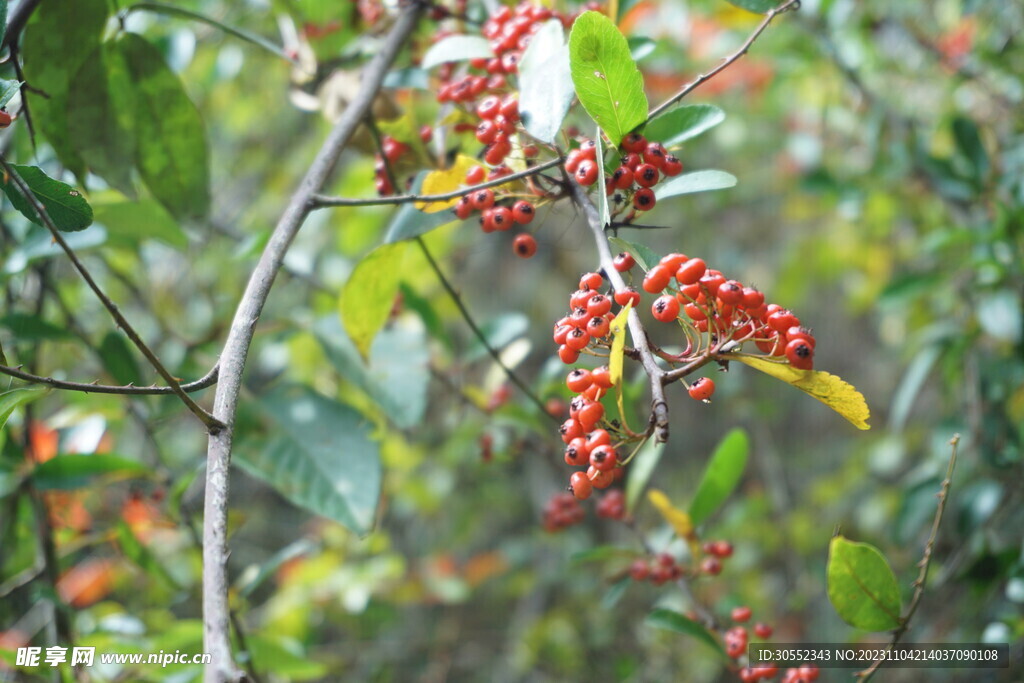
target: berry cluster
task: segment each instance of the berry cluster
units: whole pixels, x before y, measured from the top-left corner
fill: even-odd
[[[663,552],[650,559],[638,558],[630,565],[629,572],[630,577],[636,582],[648,581],[655,585],[660,585],[683,576],[683,568],[677,564],[675,558],[669,553]]]
[[[666,256],[646,273],[642,282],[643,291],[658,295],[651,307],[652,316],[660,322],[673,323],[678,320],[700,333],[711,333],[715,344],[722,348],[731,341],[727,350],[737,350],[744,342],[753,341],[762,352],[772,356],[785,356],[792,368],[812,370],[815,339],[808,329],[802,327],[796,315],[776,304],[766,304],[763,293],[736,280],[728,279],[718,270],[709,269],[703,259],[688,257],[684,254],[674,253]]]
[[[555,532],[582,522],[585,516],[585,512],[573,495],[565,491],[554,495],[546,504],[543,511],[543,528],[549,532]]]
[[[391,178],[395,165],[409,150],[409,146],[389,136],[383,136],[381,140],[381,151],[375,155],[374,176],[376,190],[379,196],[388,196],[396,193],[396,189],[393,185]],[[424,128],[432,135],[432,130],[428,127]]]
[[[619,148],[619,165],[605,181],[605,193],[612,198],[612,212],[617,214],[630,204],[637,211],[648,211],[655,207],[656,199],[653,188],[663,177],[672,177],[682,172],[683,166],[678,158],[668,153],[662,143],[649,141],[640,133],[630,133],[622,142]],[[597,182],[599,175],[597,160],[597,141],[588,139],[567,155],[564,168],[580,185],[588,187]]]

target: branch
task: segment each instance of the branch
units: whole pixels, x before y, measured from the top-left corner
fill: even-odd
[[[656,442],[666,442],[669,434],[668,407],[664,392],[666,377],[665,371],[658,365],[643,325],[636,310],[631,308],[627,321],[636,350],[640,356],[640,360],[650,380],[652,407],[651,420],[648,432],[654,434]],[[577,183],[570,181],[568,184],[573,200],[583,211],[594,238],[599,254],[600,264],[616,292],[624,290],[626,286],[620,274],[614,266],[613,259],[601,221],[596,208],[590,200],[585,190]]]
[[[342,152],[367,114],[388,70],[414,29],[424,7],[418,2],[405,8],[381,44],[382,48],[365,69],[359,91],[332,129],[273,231],[250,278],[235,314],[220,359],[221,370],[212,413],[227,426],[224,430],[211,434],[209,438],[204,515],[203,556],[203,594],[204,650],[213,656],[204,678],[207,683],[241,680],[242,675],[233,659],[230,640],[230,613],[228,605],[227,548],[227,521],[229,490],[229,473],[234,423],[243,372],[256,325],[287,250],[309,213],[311,199],[323,186]]]
[[[505,184],[512,181],[536,175],[557,166],[563,162],[563,158],[559,157],[522,171],[443,194],[429,195],[403,195],[368,198],[351,198],[335,197],[315,194],[311,196],[308,208],[312,210],[334,207],[351,207],[406,204],[413,202],[423,202],[444,201],[458,198],[476,191]]]
[[[709,80],[728,67],[749,51],[751,46],[771,23],[775,17],[788,11],[798,9],[801,0],[789,0],[781,5],[767,12],[761,22],[744,42],[737,51],[724,58],[722,62],[708,72],[700,75],[675,94],[654,109],[649,112],[648,121],[661,114],[702,84]]]
[[[177,393],[171,386],[156,386],[140,387],[132,385],[105,385],[94,383],[81,383],[59,380],[52,377],[41,376],[22,371],[19,367],[0,365],[0,374],[4,374],[30,383],[46,385],[59,390],[75,391],[94,394],[138,395],[164,395]],[[178,385],[181,390],[186,393],[196,392],[209,387],[216,383],[218,374],[218,368],[216,364],[208,373],[201,378],[190,383]]]
[[[15,186],[68,257],[83,279],[108,311],[116,323],[164,380],[170,389],[207,428],[211,433],[223,429],[223,424],[197,404],[181,387],[177,379],[167,369],[121,313],[117,306],[101,289],[67,242],[31,189],[17,173],[4,157],[0,154],[0,165],[13,182]]]
[[[41,0],[22,0],[10,15],[2,42],[0,45],[0,51],[5,47],[9,47],[16,44],[20,37],[21,33],[32,14],[41,2]]]
[[[901,618],[899,627],[893,632],[892,638],[886,650],[890,651],[898,644],[910,626],[910,622],[918,608],[925,590],[925,585],[937,536],[948,500],[948,495],[957,457],[957,449],[960,439],[959,434],[955,434],[949,442],[951,450],[945,478],[937,495],[938,503],[928,540],[925,546],[922,558],[918,564],[920,569],[917,577],[912,584],[915,590],[906,614]],[[868,668],[856,674],[857,678],[869,679],[886,659],[882,658],[877,660]]]

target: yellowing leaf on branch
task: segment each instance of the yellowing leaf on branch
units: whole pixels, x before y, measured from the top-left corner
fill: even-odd
[[[454,164],[448,168],[431,171],[424,178],[421,189],[421,194],[428,195],[449,193],[459,189],[465,181],[466,172],[474,166],[480,165],[478,161],[470,157],[459,154],[456,159]],[[436,213],[454,206],[460,200],[455,199],[431,202],[419,202],[415,204],[416,208],[427,213]]]
[[[651,489],[648,493],[648,498],[662,516],[673,528],[681,538],[689,540],[693,537],[694,527],[690,515],[674,506],[665,493],[657,489]]]
[[[787,364],[749,356],[735,356],[735,360],[790,384],[829,406],[859,429],[864,430],[871,429],[867,422],[870,416],[870,410],[863,395],[854,387],[837,376],[821,371],[808,371],[796,369]]]
[[[625,335],[627,318],[632,307],[632,301],[629,301],[614,318],[610,325],[610,332],[613,336],[613,340],[609,360],[609,371],[611,382],[615,385],[619,385],[623,374]]]

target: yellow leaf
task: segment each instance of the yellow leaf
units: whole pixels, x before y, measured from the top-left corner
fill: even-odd
[[[674,529],[679,536],[684,539],[689,539],[693,536],[694,528],[689,514],[674,507],[668,497],[661,491],[657,489],[651,489],[648,493],[648,498],[652,505],[654,505],[662,516]]]
[[[421,194],[428,195],[449,193],[458,189],[464,184],[467,171],[474,166],[480,165],[478,161],[465,155],[458,155],[454,164],[447,169],[430,171],[425,177],[421,187]],[[436,213],[454,206],[458,202],[458,198],[445,201],[427,202],[419,202],[415,204],[416,208],[427,213]]]
[[[627,318],[632,307],[632,299],[615,317],[610,325],[610,332],[613,336],[613,340],[609,360],[610,380],[615,385],[619,385],[623,372],[625,335]]]
[[[869,408],[863,395],[852,386],[837,376],[821,371],[798,370],[785,363],[775,362],[760,358],[747,356],[736,356],[734,359],[751,367],[788,383],[822,402],[841,415],[859,429],[864,430],[871,429],[867,422],[870,416]]]

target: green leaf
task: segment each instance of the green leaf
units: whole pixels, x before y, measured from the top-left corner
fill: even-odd
[[[210,203],[208,157],[204,125],[200,113],[185,92],[179,79],[165,63],[159,50],[137,34],[126,33],[115,43],[127,64],[135,98],[134,122],[137,164],[142,178],[150,192],[178,219],[203,217],[208,211]]]
[[[716,106],[707,104],[699,104],[676,107],[663,113],[648,123],[644,132],[647,137],[654,140],[661,140],[663,145],[667,148],[675,146],[686,140],[693,138],[721,123],[725,118],[725,112]]]
[[[606,183],[606,174],[603,142],[600,133],[600,129],[598,126],[593,139],[597,141],[596,150],[596,160],[598,171],[597,188],[604,188]],[[601,191],[597,192],[598,202],[599,216],[602,228],[608,226],[611,221],[607,192]]]
[[[282,565],[295,558],[312,553],[317,549],[317,545],[307,538],[301,538],[276,552],[266,561],[262,563],[254,573],[247,571],[240,577],[237,583],[241,597],[248,597],[268,578],[272,576]]]
[[[47,340],[58,340],[72,338],[73,336],[68,330],[48,322],[41,317],[22,313],[10,313],[0,318],[0,327],[10,330],[16,342]]]
[[[35,97],[32,102],[32,117],[53,148],[62,164],[82,180],[86,166],[72,144],[68,128],[69,117],[68,94],[72,78],[85,59],[100,42],[108,14],[108,3],[104,0],[49,0],[40,5],[29,20],[21,41],[25,79],[35,87],[47,93],[47,97]]]
[[[954,138],[958,149],[963,156],[970,162],[975,180],[980,182],[988,173],[990,166],[989,158],[981,139],[980,133],[977,126],[972,120],[962,117],[957,117],[953,122],[952,126]]]
[[[730,431],[720,442],[707,465],[689,511],[693,524],[698,525],[707,519],[728,497],[736,487],[744,471],[748,456],[749,440],[744,430],[737,428]]]
[[[936,344],[930,344],[921,348],[910,363],[893,395],[890,413],[890,429],[897,433],[903,429],[912,410],[918,403],[918,398],[924,384],[932,375],[932,369],[941,356],[943,351],[942,345]]]
[[[371,347],[368,362],[364,363],[337,316],[327,316],[314,324],[314,332],[331,363],[342,377],[367,393],[381,408],[386,417],[399,428],[406,429],[419,423],[425,411],[427,386],[429,382],[429,354],[426,340],[421,332],[402,329],[385,330],[376,336]]]
[[[248,473],[264,481],[298,506],[338,522],[359,534],[367,534],[373,523],[381,485],[381,467],[378,444],[370,439],[371,427],[363,417],[350,407],[316,393],[308,387],[289,386],[278,388],[260,399],[259,405],[276,424],[273,440],[262,449],[241,449],[235,461]]]
[[[287,642],[280,638],[251,633],[246,635],[246,645],[252,658],[253,666],[257,671],[273,671],[275,676],[292,681],[323,679],[328,672],[327,666],[317,661],[299,648],[298,644]]]
[[[460,35],[451,35],[442,39],[430,47],[422,58],[421,69],[429,69],[447,62],[456,62],[479,58],[491,58],[495,57],[488,40],[480,36]]]
[[[632,512],[655,471],[665,449],[665,443],[657,443],[652,439],[648,439],[629,465],[625,488],[626,510]]]
[[[168,571],[162,562],[156,557],[152,551],[140,542],[126,522],[122,521],[117,524],[116,533],[117,541],[124,555],[148,575],[157,578],[172,588],[181,590],[182,586]]]
[[[518,69],[520,90],[519,103],[520,118],[528,133],[539,140],[550,143],[555,140],[575,95],[570,66],[569,50],[565,40],[561,21],[549,20],[535,33],[523,54]]]
[[[122,334],[116,331],[111,331],[105,335],[98,349],[99,354],[105,368],[119,385],[127,385],[140,381],[141,374],[133,353],[133,348]]]
[[[1,43],[6,33],[6,29],[8,9],[8,0],[0,0],[0,41]]]
[[[425,234],[437,228],[457,220],[453,212],[446,210],[429,213],[419,210],[411,202],[402,205],[395,214],[385,231],[384,244],[390,244],[405,241]],[[420,171],[415,178],[411,192],[415,194],[420,192],[422,184],[428,172]]]
[[[38,399],[45,395],[50,391],[49,387],[34,385],[15,388],[0,394],[0,429],[3,429],[14,410],[18,407]]]
[[[107,183],[129,197],[136,193],[131,178],[131,170],[135,163],[135,141],[132,131],[134,104],[128,70],[121,53],[110,42],[95,48],[86,58],[71,81],[68,97],[68,108],[75,114],[68,119],[68,128],[72,146],[80,153],[91,170],[105,179]]]
[[[49,230],[33,227],[22,244],[11,251],[3,267],[3,272],[7,274],[14,274],[23,271],[27,265],[38,260],[59,257],[66,257],[62,248],[54,240]],[[105,243],[107,238],[106,230],[100,226],[93,226],[91,230],[69,233],[65,237],[66,243],[76,252],[80,254],[84,251],[97,247]]]
[[[634,61],[639,61],[653,53],[657,46],[656,41],[646,37],[632,37],[627,40],[630,50],[631,56]]]
[[[22,82],[17,80],[8,80],[0,79],[0,107],[6,106],[10,101],[20,90]]]
[[[60,454],[35,467],[31,474],[34,487],[39,490],[73,490],[89,486],[96,478],[111,475],[118,475],[122,477],[145,477],[150,471],[139,462],[110,454]]]
[[[735,6],[757,14],[764,14],[770,11],[782,3],[775,0],[727,0]]]
[[[729,188],[735,186],[737,182],[736,177],[726,172],[718,170],[703,170],[680,175],[660,185],[655,192],[656,198],[660,201],[667,198],[680,195]]]
[[[41,205],[57,229],[64,231],[79,231],[89,226],[93,220],[93,211],[79,191],[64,183],[50,178],[39,168],[32,166],[12,165],[13,169],[21,178]],[[3,177],[3,190],[15,208],[33,223],[40,225],[45,225],[27,199],[24,197],[12,177]]]
[[[627,252],[633,255],[635,260],[644,271],[649,270],[659,263],[661,256],[642,243],[637,243],[616,237],[609,237],[609,243],[619,252]]]
[[[402,267],[407,251],[408,242],[381,245],[369,253],[358,263],[340,293],[338,306],[346,331],[363,358],[367,358],[374,338],[390,315],[401,277]]]
[[[691,636],[710,647],[724,659],[728,659],[720,643],[704,627],[680,613],[666,609],[656,609],[648,615],[646,621],[647,625]]]
[[[611,585],[601,600],[601,607],[605,610],[612,610],[620,600],[633,581],[628,574]]]
[[[571,74],[578,98],[588,113],[598,124],[614,145],[618,145],[624,136],[646,120],[648,108],[642,77],[630,53],[628,42],[612,21],[599,12],[587,11],[577,18],[570,33],[569,44]]]
[[[840,535],[831,540],[827,570],[827,587],[829,599],[841,618],[854,627],[870,631],[883,631],[897,628],[900,623],[901,600],[899,588],[894,574],[886,559],[878,549],[868,544],[850,541]]]
[[[122,201],[102,204],[98,203],[93,206],[95,221],[107,228],[108,240],[111,245],[135,249],[143,240],[150,239],[157,240],[174,247],[184,249],[188,247],[188,239],[177,222],[160,203],[152,199],[141,199],[137,201]]]

